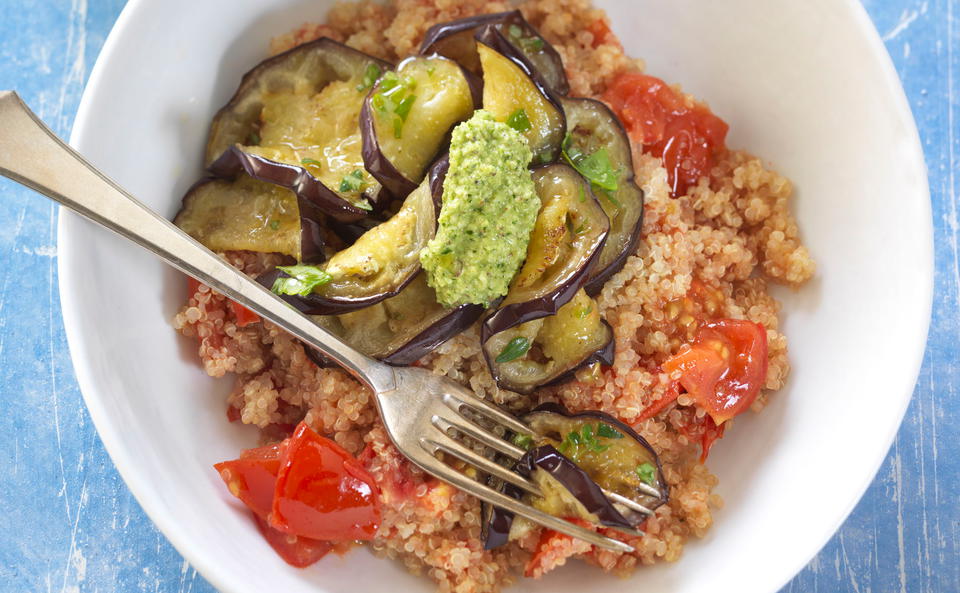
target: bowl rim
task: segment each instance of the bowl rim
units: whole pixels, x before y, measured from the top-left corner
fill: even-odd
[[[124,482],[148,517],[185,559],[219,591],[242,591],[242,583],[205,555],[201,542],[193,540],[182,531],[175,516],[165,512],[148,479],[136,470],[133,456],[122,448],[109,414],[97,394],[99,389],[89,370],[87,348],[75,321],[80,315],[79,306],[70,297],[69,287],[76,281],[73,251],[61,248],[66,244],[80,217],[60,206],[57,224],[58,265],[58,286],[66,338],[78,385],[99,437]],[[793,571],[784,576],[771,593],[780,590],[811,561],[838,531],[870,486],[893,444],[913,395],[925,355],[934,295],[934,238],[933,215],[925,155],[917,126],[904,89],[891,57],[864,6],[857,0],[844,0],[838,8],[846,10],[851,22],[876,59],[886,85],[909,136],[910,156],[919,162],[918,197],[925,215],[927,240],[923,242],[924,259],[923,274],[926,280],[923,285],[924,323],[915,329],[915,342],[910,363],[912,382],[901,398],[898,411],[887,430],[886,445],[875,452],[866,478],[850,499],[843,512],[836,516],[831,527],[816,547],[797,557]],[[124,30],[141,8],[152,0],[129,0],[122,10],[105,41],[88,78],[74,119],[69,144],[75,148],[90,131],[86,125],[88,114],[93,108],[94,96],[112,55],[117,51]]]

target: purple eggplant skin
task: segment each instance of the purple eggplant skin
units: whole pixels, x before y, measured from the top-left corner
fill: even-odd
[[[607,328],[609,337],[601,347],[589,353],[583,358],[576,362],[559,374],[543,383],[524,386],[502,383],[503,379],[497,369],[497,365],[495,361],[496,356],[486,348],[481,348],[486,364],[499,387],[519,393],[530,393],[539,388],[553,386],[569,382],[575,378],[577,371],[596,363],[609,366],[613,364],[615,355],[615,344],[613,330],[604,319],[602,324]],[[481,329],[481,344],[485,344],[493,333],[487,333],[485,324]],[[538,319],[544,315],[531,316],[530,320]]]
[[[648,453],[656,468],[657,482],[657,489],[662,493],[661,497],[655,499],[651,497],[641,502],[648,508],[654,510],[669,501],[669,488],[660,459],[651,445],[629,425],[615,417],[602,411],[594,410],[572,413],[563,406],[553,402],[547,402],[538,406],[524,416],[523,421],[529,425],[535,424],[538,414],[554,414],[573,419],[595,420],[607,424],[642,446]],[[642,515],[635,515],[631,512],[626,517],[632,521],[632,526],[638,526],[646,517]]]
[[[379,80],[364,100],[359,119],[362,141],[361,153],[365,168],[383,187],[394,199],[402,199],[418,186],[419,182],[407,178],[382,151],[376,128],[375,115],[371,104],[373,96],[379,87]],[[466,69],[457,64],[470,91],[475,110],[482,106],[482,81]],[[438,153],[446,154],[452,126],[438,147]],[[402,62],[397,69],[404,67]]]
[[[538,469],[545,471],[564,486],[589,512],[597,517],[601,525],[612,527],[623,527],[632,528],[634,525],[618,511],[603,493],[599,485],[571,460],[563,455],[551,445],[543,445],[527,451],[517,463],[514,470],[528,478]]]
[[[484,309],[482,305],[466,304],[452,309],[443,317],[419,333],[410,340],[380,360],[392,366],[409,366],[434,350],[439,346],[467,329],[475,323],[483,313]],[[322,368],[337,368],[338,366],[314,348],[304,344],[306,355],[316,364]]]
[[[300,221],[300,261],[312,264],[322,262],[325,258],[325,249],[324,226],[326,218],[322,212],[298,197],[297,201]],[[190,186],[181,200],[181,209],[173,219],[175,224],[179,224],[180,217],[187,209],[188,203],[198,191],[202,190],[210,183],[227,183],[222,179],[208,176],[202,178]]]
[[[425,55],[436,53],[455,60],[459,62],[476,76],[481,76],[478,60],[472,37],[479,28],[490,25],[509,30],[510,25],[519,27],[525,37],[536,38],[541,42],[541,68],[536,68],[528,56],[523,56],[530,64],[531,68],[537,70],[549,86],[557,93],[565,95],[570,91],[561,57],[554,47],[539,35],[538,31],[527,22],[519,10],[505,12],[475,16],[435,25],[426,32],[419,53]],[[522,54],[523,50],[511,42],[516,52]]]
[[[614,334],[611,326],[604,319],[602,323],[608,330],[610,338],[599,348],[592,352],[578,363],[539,387],[546,387],[558,385],[568,382],[575,379],[576,374],[579,370],[594,364],[598,363],[605,366],[613,365],[615,357],[615,345]]]
[[[624,210],[625,219],[611,220],[611,228],[604,250],[584,287],[590,297],[599,294],[607,280],[622,268],[629,256],[635,253],[642,232],[644,191],[636,184],[630,140],[621,121],[603,102],[587,98],[563,98],[562,102],[567,119],[568,131],[572,141],[577,141],[582,134],[588,134],[592,131],[580,125],[590,117],[594,126],[606,128],[597,135],[599,139],[606,138],[606,147],[615,168],[622,170],[624,174],[619,181],[621,187],[616,193],[617,200],[623,207],[629,200],[631,209]]]
[[[370,101],[368,96],[361,109],[360,118],[361,135],[364,140],[362,146],[362,156],[365,168],[370,172],[393,197],[404,197],[415,189],[418,184],[406,178],[380,150]]]
[[[279,295],[282,299],[302,313],[312,315],[334,315],[358,310],[372,305],[397,295],[413,281],[421,271],[418,265],[388,290],[358,297],[349,297],[343,296],[329,297],[316,293],[311,293],[307,296],[295,295]],[[430,196],[433,213],[433,233],[436,229],[436,220],[440,211],[438,198],[433,188],[443,185],[442,180],[449,166],[449,161],[445,154],[435,162],[428,170],[426,183],[430,184]],[[277,269],[258,276],[257,281],[268,288],[272,287],[277,278],[288,276]]]
[[[315,67],[309,69],[310,82],[319,88],[331,81],[350,78],[350,73],[343,70],[353,65],[361,69],[370,64],[376,64],[382,72],[391,69],[391,64],[325,37],[298,46],[261,62],[244,75],[238,88],[230,100],[216,114],[211,125],[206,150],[205,162],[208,166],[234,144],[246,144],[248,136],[256,130],[263,103],[257,100],[257,95],[273,88],[271,82],[279,86],[288,85],[288,72],[284,69],[292,63],[307,60],[313,54],[337,54],[338,58],[323,68]]]
[[[567,124],[561,96],[550,87],[528,59],[511,43],[496,25],[487,25],[478,29],[475,34],[475,40],[485,45],[501,55],[520,69],[532,82],[534,86],[539,92],[556,110],[560,120],[559,124],[560,130],[558,144],[548,152],[544,153],[541,148],[534,148],[534,158],[542,163],[550,163],[555,161],[559,158],[560,150],[560,142],[564,137]]]
[[[370,211],[353,205],[328,188],[303,167],[274,161],[263,157],[245,152],[240,146],[235,145],[230,147],[209,166],[208,170],[215,176],[226,178],[234,178],[239,174],[244,173],[258,180],[284,187],[294,192],[302,202],[306,201],[332,218],[342,222],[353,222],[369,216]]]
[[[565,304],[570,301],[588,278],[605,244],[607,231],[605,233],[600,245],[582,261],[574,273],[563,279],[561,283],[545,293],[537,295],[532,299],[504,305],[497,309],[484,320],[481,330],[481,342],[485,342],[490,336],[520,324],[554,314]],[[585,187],[584,193],[587,197],[587,203],[599,209],[600,203],[589,187]],[[545,172],[554,167],[566,167],[566,165],[554,164],[534,168],[532,173]]]

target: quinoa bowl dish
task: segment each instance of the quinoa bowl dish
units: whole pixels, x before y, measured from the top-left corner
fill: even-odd
[[[173,341],[181,365],[195,365],[216,382],[194,375],[187,380],[197,413],[175,430],[210,444],[209,452],[184,464],[208,467],[192,485],[225,506],[231,524],[245,539],[207,542],[277,571],[277,582],[317,583],[331,591],[356,568],[396,580],[405,570],[425,578],[404,585],[465,592],[566,585],[562,572],[586,583],[609,574],[654,582],[672,573],[658,565],[690,562],[713,543],[726,496],[717,485],[732,477],[734,498],[746,498],[770,463],[749,444],[771,447],[792,429],[791,405],[776,403],[790,373],[792,335],[782,324],[780,299],[803,304],[796,311],[815,320],[821,313],[822,268],[804,296],[816,268],[805,244],[807,229],[795,220],[794,186],[767,158],[739,149],[735,124],[705,96],[693,96],[669,70],[652,71],[628,51],[607,14],[585,2],[534,1],[517,4],[413,2],[342,4],[269,28],[269,46],[222,54],[236,65],[217,69],[220,110],[186,123],[209,128],[204,174],[180,173],[182,203],[169,212],[177,224],[356,348],[392,364],[421,366],[454,379],[517,415],[546,414],[558,428],[548,442],[516,442],[539,466],[544,445],[594,486],[621,483],[652,489],[651,516],[625,518],[617,536],[635,547],[632,553],[612,553],[520,521],[501,529],[476,500],[418,471],[392,447],[366,389],[272,325],[196,283],[166,274],[163,314],[183,338]],[[333,453],[359,488],[347,506],[326,507],[312,523],[280,508],[306,499],[286,486],[306,440]],[[530,501],[609,532],[618,521],[546,500]],[[251,495],[251,464],[262,471],[279,461],[266,504]],[[739,443],[715,471],[713,461],[738,432],[753,432]],[[299,82],[324,68],[338,72],[331,80]],[[184,148],[181,167],[192,172],[192,149]],[[379,563],[353,544],[359,539],[380,558]],[[611,478],[612,462],[630,469]],[[767,405],[780,413],[763,421]],[[577,488],[561,483],[582,504]]]

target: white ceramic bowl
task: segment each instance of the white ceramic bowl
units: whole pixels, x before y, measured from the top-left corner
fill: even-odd
[[[931,214],[920,143],[903,92],[878,36],[857,0],[610,1],[602,1],[629,53],[646,58],[649,70],[704,98],[731,125],[729,144],[759,153],[797,183],[796,209],[804,238],[818,262],[818,276],[800,292],[779,291],[793,368],[789,383],[762,415],[743,417],[710,457],[726,503],[707,539],[690,543],[681,561],[638,571],[631,580],[619,580],[575,563],[539,581],[522,581],[514,591],[705,591],[774,592],[796,573],[832,535],[872,479],[892,440],[914,386],[924,346],[932,294]],[[225,422],[223,398],[231,380],[212,381],[199,370],[193,343],[178,338],[168,324],[184,296],[184,279],[144,252],[67,213],[60,220],[60,281],[65,323],[79,383],[101,437],[124,478],[147,513],[188,560],[218,588],[232,593],[272,591],[299,592],[370,590],[432,591],[433,585],[361,550],[302,571],[289,568],[269,548],[210,467],[254,442],[253,431]],[[230,95],[243,72],[264,56],[268,39],[306,20],[322,20],[330,1],[131,0],[110,35],[86,89],[74,129],[72,143],[94,163],[153,208],[173,216],[180,194],[196,178],[208,120]]]

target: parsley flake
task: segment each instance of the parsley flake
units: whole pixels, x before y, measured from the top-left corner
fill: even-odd
[[[645,462],[636,467],[636,472],[641,481],[651,486],[657,486],[656,470],[655,466],[649,462]]]
[[[495,359],[495,363],[503,363],[512,361],[526,354],[529,350],[532,344],[528,338],[522,336],[518,336],[510,340],[507,344]]]
[[[359,169],[356,169],[342,178],[338,190],[340,192],[345,192],[360,191],[366,184],[363,175],[363,171]]]
[[[523,108],[519,108],[510,114],[506,121],[507,125],[519,132],[525,132],[531,128],[531,124],[525,111]]]
[[[585,178],[596,188],[600,188],[609,192],[618,190],[618,185],[619,172],[614,169],[606,148],[602,148],[588,155],[577,147],[572,145],[572,135],[568,132],[562,144],[562,152],[565,159]]]
[[[272,292],[279,295],[294,295],[307,296],[313,292],[315,288],[327,284],[332,280],[332,276],[325,271],[317,267],[303,264],[288,266],[278,266],[277,269],[285,273],[289,277],[278,277],[271,288]]]

